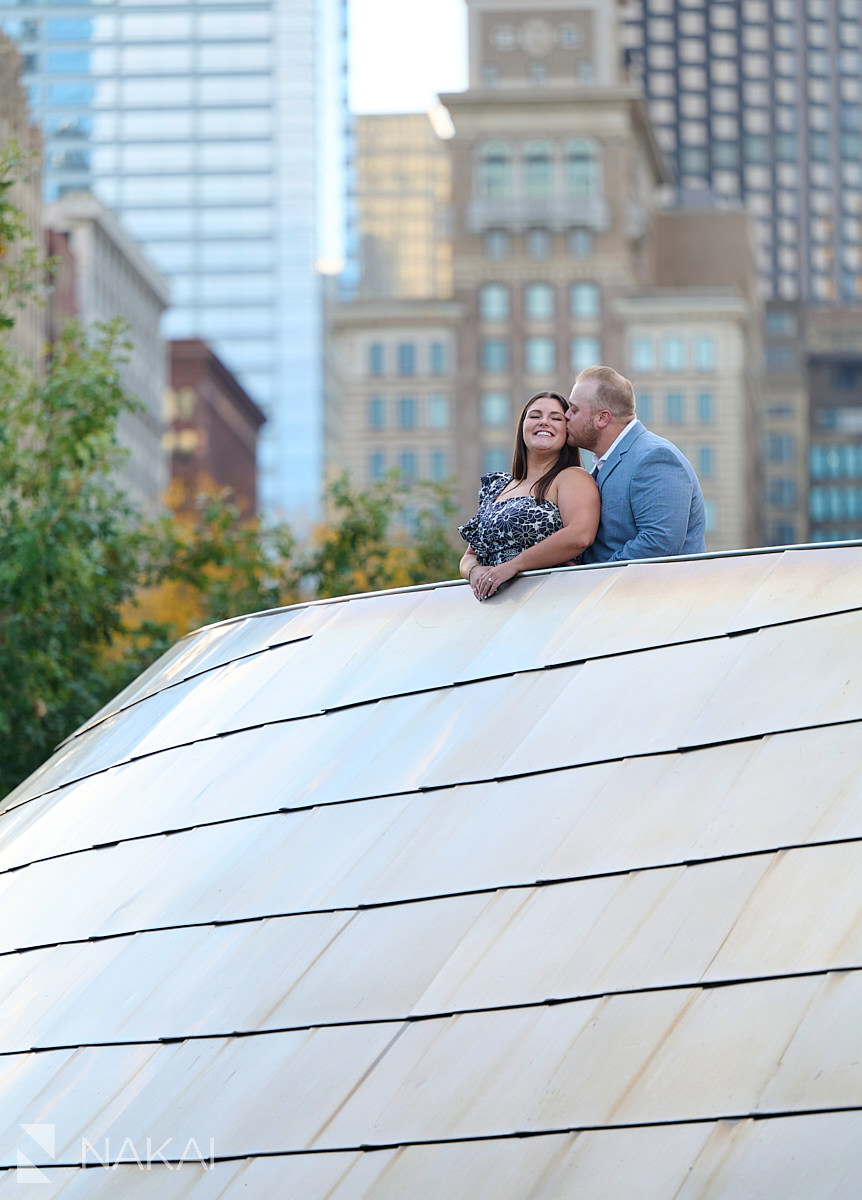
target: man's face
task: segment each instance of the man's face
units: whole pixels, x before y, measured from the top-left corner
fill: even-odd
[[[598,383],[593,380],[584,380],[574,386],[571,393],[566,418],[569,444],[590,451],[595,449],[601,432],[596,424],[596,415],[592,406],[595,402],[594,395]]]

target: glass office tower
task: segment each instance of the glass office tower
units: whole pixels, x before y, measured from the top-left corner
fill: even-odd
[[[332,263],[342,255],[344,141],[347,120],[345,0],[0,0],[2,26],[20,45],[32,113],[45,129],[45,175],[48,200],[72,189],[90,189],[111,207],[171,283],[172,306],[163,329],[166,337],[202,337],[208,340],[267,414],[260,445],[260,492],[263,509],[280,514],[313,513],[319,497],[322,465],[323,328],[319,259]]]
[[[661,143],[673,164],[683,193],[709,188],[717,195],[744,201],[757,223],[759,271],[765,297],[823,303],[862,302],[862,2],[858,0],[628,0],[624,6],[630,62],[643,75],[651,116]]]

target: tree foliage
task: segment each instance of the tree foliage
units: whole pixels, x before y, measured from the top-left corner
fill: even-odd
[[[114,432],[118,415],[130,403],[120,386],[117,367],[119,330],[103,326],[90,341],[74,323],[65,330],[41,373],[18,362],[8,345],[0,344],[0,739],[4,748],[0,787],[14,782],[102,702],[101,653],[121,626],[120,607],[134,590],[143,538],[131,521],[132,513],[110,476],[120,454]]]
[[[301,576],[311,581],[316,596],[338,596],[422,583],[457,574],[458,557],[453,549],[451,535],[454,506],[445,487],[425,482],[412,485],[393,472],[386,481],[365,492],[357,490],[345,473],[330,484],[329,497],[335,518],[318,528],[299,565]]]
[[[38,287],[40,277],[21,216],[10,199],[10,184],[21,165],[15,153],[0,154],[0,748],[0,796],[39,765],[62,740],[187,631],[212,621],[308,599],[420,583],[454,575],[459,557],[451,542],[453,506],[443,490],[430,484],[412,488],[394,477],[366,493],[356,489],[345,475],[330,485],[329,506],[333,515],[300,544],[287,526],[242,520],[229,495],[204,486],[194,502],[147,524],[131,507],[115,481],[124,453],[117,441],[117,418],[136,405],[121,386],[120,368],[127,349],[119,321],[87,330],[71,322],[40,364],[21,362],[8,339],[20,300]]]

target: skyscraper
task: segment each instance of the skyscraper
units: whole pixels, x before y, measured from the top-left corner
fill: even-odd
[[[627,43],[633,72],[642,73],[651,117],[661,144],[675,168],[681,195],[710,188],[717,196],[743,200],[757,221],[759,274],[764,297],[820,303],[854,303],[862,297],[862,6],[859,0],[628,0],[625,6]]]
[[[32,113],[44,125],[46,195],[50,201],[68,190],[92,189],[112,209],[171,283],[173,306],[165,321],[164,336],[207,338],[267,415],[260,453],[262,504],[271,511],[308,512],[316,505],[321,480],[323,337],[319,258],[331,264],[340,254],[343,149],[337,147],[346,126],[346,0],[176,0],[168,6],[112,0],[81,0],[73,6],[24,0],[0,0],[1,25],[20,44]]]

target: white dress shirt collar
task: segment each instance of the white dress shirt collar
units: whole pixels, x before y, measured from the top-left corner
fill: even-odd
[[[630,432],[633,428],[637,417],[633,417],[623,428],[613,442],[604,453],[599,457],[594,459],[593,470],[597,474],[610,456],[617,447]]]

